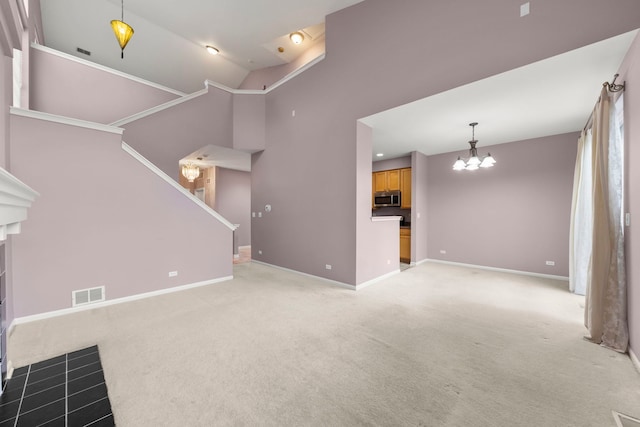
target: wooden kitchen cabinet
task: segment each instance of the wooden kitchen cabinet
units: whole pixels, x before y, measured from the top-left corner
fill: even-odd
[[[401,202],[401,208],[406,209],[410,209],[412,202],[411,194],[412,196],[411,173],[411,168],[404,168],[400,170],[400,180]]]
[[[400,228],[400,261],[406,263],[411,263],[411,229],[407,228]]]
[[[381,171],[373,173],[373,192],[383,191],[387,191],[400,190],[400,172],[399,168],[394,170]]]

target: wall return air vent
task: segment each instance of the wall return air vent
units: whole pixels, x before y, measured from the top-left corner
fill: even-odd
[[[105,286],[100,286],[100,287],[78,290],[72,292],[72,305],[73,307],[85,305],[100,302],[105,300]]]

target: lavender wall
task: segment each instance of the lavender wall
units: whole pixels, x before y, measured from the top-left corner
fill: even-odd
[[[406,156],[397,158],[374,161],[372,167],[373,172],[381,171],[394,169],[407,168],[412,166],[411,161],[411,156]]]
[[[262,218],[255,218],[252,224],[252,257],[261,261],[346,283],[354,284],[356,277],[354,254],[356,253],[355,229],[356,165],[356,116],[347,108],[335,108],[342,100],[329,101],[334,94],[326,73],[325,60],[271,92],[267,95],[266,148],[262,153],[254,154],[252,168],[252,211],[261,210],[265,204],[271,204],[275,210]],[[324,269],[327,264],[332,266],[331,270]],[[371,173],[371,157],[368,166]],[[348,117],[342,117],[341,110]]]
[[[400,255],[399,246],[399,222],[395,220],[391,221],[371,222],[372,162],[371,164],[372,129],[363,123],[357,123],[357,160],[356,175],[357,187],[356,210],[357,215],[355,223],[357,237],[356,260],[356,273],[355,284],[360,285],[383,275],[399,270],[399,261]]]
[[[104,285],[108,300],[232,275],[232,231],[121,149],[120,135],[16,116],[11,116],[11,139],[12,171],[41,194],[29,212],[29,219],[23,223],[22,232],[13,242],[13,280],[15,316],[19,317],[71,307],[71,291]],[[169,271],[178,271],[178,277],[168,277]]]
[[[625,139],[625,199],[626,207],[625,212],[631,213],[631,226],[625,228],[626,258],[628,295],[628,317],[630,333],[630,346],[635,355],[640,357],[640,225],[640,173],[640,113],[640,37],[636,37],[619,71],[620,75],[618,81],[626,81],[626,88],[624,94],[624,105],[625,113],[624,117]]]
[[[233,148],[239,150],[250,152],[262,150],[265,148],[265,95],[234,94],[233,99]]]
[[[308,70],[267,94],[266,150],[254,157],[252,202],[253,210],[271,202],[279,211],[252,223],[253,248],[264,252],[258,259],[304,272],[351,283],[355,280],[357,266],[350,262],[356,247],[367,247],[355,242],[366,238],[356,232],[349,218],[365,221],[369,219],[357,215],[354,196],[357,200],[366,189],[355,187],[356,143],[356,119],[363,117],[619,34],[636,28],[639,22],[637,0],[617,0],[605,3],[594,0],[538,1],[532,14],[524,18],[519,18],[519,5],[507,0],[444,2],[404,1],[401,8],[396,3],[382,0],[368,0],[328,16],[326,22],[326,58]],[[617,11],[617,20],[602,20],[613,7]],[[584,31],[572,31],[570,23],[580,22]],[[333,270],[324,270],[324,264],[333,264]],[[442,40],[446,40],[447,48],[442,50]],[[371,246],[372,257],[377,248]]]
[[[268,88],[299,68],[317,58],[325,52],[324,37],[292,62],[281,65],[264,68],[250,72],[239,87],[239,89],[252,90],[260,90]]]
[[[571,133],[549,137],[492,146],[483,148],[491,152],[497,162],[493,168],[471,172],[451,170],[456,155],[450,153],[428,157],[427,181],[429,201],[428,212],[428,258],[568,277],[568,252],[570,211],[572,195],[573,176],[578,134]],[[545,261],[554,261],[556,266],[546,266]]]
[[[1,104],[0,119],[0,167],[7,169],[7,163],[9,144],[9,109],[12,104],[12,58],[0,54],[0,100]]]
[[[0,124],[0,167],[9,170],[8,162],[10,133],[9,108],[12,103],[12,59],[4,55],[0,52]],[[0,328],[6,329],[14,319],[13,306],[12,272],[11,261],[12,249],[11,240],[15,237],[10,235],[4,243],[6,259],[5,286],[5,312],[2,321],[5,322]],[[4,357],[7,349],[2,349],[0,356]]]
[[[251,173],[243,171],[234,170],[218,167],[216,173],[216,211],[233,224],[239,224],[239,228],[235,232],[235,244],[238,246],[246,246],[251,244]]]
[[[30,48],[30,82],[31,90],[30,109],[105,124],[111,123],[177,98],[176,94],[91,66],[88,62],[60,53],[48,48]]]
[[[40,0],[28,0],[29,7],[28,12],[30,24],[31,27],[30,30],[31,41],[36,41],[41,44],[45,44],[40,4]]]
[[[123,140],[178,182],[178,164],[179,160],[199,149],[210,144],[229,148],[233,148],[233,94],[209,85],[208,92],[203,95],[124,125],[125,130]]]
[[[411,237],[411,262],[422,262],[428,258],[428,208],[430,201],[428,195],[428,157],[419,152],[413,152],[411,156],[412,178],[412,199],[411,222],[412,226]]]

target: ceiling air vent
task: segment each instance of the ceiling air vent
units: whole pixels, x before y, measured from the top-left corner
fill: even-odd
[[[91,54],[91,52],[87,50],[83,49],[79,47],[76,48],[77,52],[84,54],[88,56],[92,55]]]
[[[77,290],[72,292],[72,307],[83,305],[99,302],[105,300],[105,286],[90,288],[89,289]]]

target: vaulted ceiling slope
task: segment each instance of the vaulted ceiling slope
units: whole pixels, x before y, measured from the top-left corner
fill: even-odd
[[[189,94],[203,88],[206,79],[236,89],[251,71],[284,64],[294,60],[314,40],[306,40],[299,48],[289,41],[288,34],[307,28],[309,39],[324,37],[324,16],[357,3],[363,0],[282,0],[266,2],[262,0],[153,0],[124,0],[124,21],[133,27],[135,32],[124,52],[124,58],[120,59],[120,50],[110,25],[111,19],[120,19],[122,15],[122,2],[117,0],[46,0],[41,2],[44,44],[49,47]],[[204,49],[208,44],[220,49],[220,55],[212,56]],[[90,52],[90,56],[78,52],[78,48]],[[285,52],[277,51],[281,45]]]

